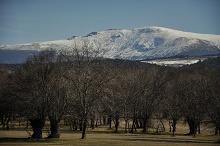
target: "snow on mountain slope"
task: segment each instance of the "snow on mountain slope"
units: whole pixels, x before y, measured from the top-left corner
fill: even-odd
[[[95,44],[94,47],[98,46],[105,51],[104,57],[109,58],[115,58],[135,60],[142,60],[148,58],[168,57],[178,55],[198,56],[203,55],[216,54],[220,54],[220,35],[205,34],[201,34],[186,32],[160,27],[144,27],[140,28],[125,30],[110,29],[105,31],[97,32],[93,32],[85,36],[74,36],[66,40],[61,40],[45,42],[38,42],[29,44],[15,45],[8,45],[0,46],[0,49],[4,51],[5,50],[26,50],[38,52],[39,51],[47,49],[53,49],[58,51],[65,50],[71,50],[75,44],[79,46],[83,44],[83,42],[88,42],[91,44]],[[10,54],[6,54],[9,55],[10,58]]]

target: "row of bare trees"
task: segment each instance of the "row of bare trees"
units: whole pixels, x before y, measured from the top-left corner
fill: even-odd
[[[79,126],[82,131],[82,139],[86,139],[86,131],[89,121],[94,129],[95,117],[103,117],[103,123],[109,122],[111,129],[111,121],[114,121],[115,132],[118,132],[118,127],[121,118],[125,121],[125,132],[128,132],[128,123],[132,120],[132,126],[129,132],[135,132],[137,128],[142,128],[144,133],[147,133],[152,118],[165,119],[172,121],[172,131],[174,136],[176,129],[176,124],[180,119],[185,118],[190,130],[189,135],[195,135],[198,131],[200,124],[209,124],[215,128],[215,134],[220,134],[220,76],[219,78],[220,70],[218,67],[208,67],[203,65],[199,65],[192,68],[176,68],[160,67],[137,62],[113,60],[104,59],[100,57],[100,51],[84,45],[82,48],[75,47],[71,54],[60,53],[58,56],[54,51],[45,51],[38,55],[31,58],[19,68],[12,72],[1,69],[1,86],[0,93],[1,99],[0,106],[1,122],[5,128],[12,117],[24,117],[28,119],[33,129],[32,138],[42,138],[42,130],[45,124],[46,118],[50,120],[51,132],[48,137],[55,138],[59,138],[58,124],[63,117],[69,117],[69,121],[76,130]]]
[[[200,133],[200,124],[202,123],[208,125],[213,125],[215,128],[215,134],[220,134],[219,123],[220,125],[220,103],[220,93],[219,86],[220,80],[219,76],[220,70],[219,68],[206,68],[208,67],[198,65],[191,68],[185,68],[176,70],[172,80],[169,81],[166,86],[166,97],[163,103],[165,112],[169,114],[166,115],[172,120],[173,126],[173,136],[176,130],[176,125],[177,121],[184,117],[189,126],[190,131],[188,135],[194,135],[195,137],[196,132]]]

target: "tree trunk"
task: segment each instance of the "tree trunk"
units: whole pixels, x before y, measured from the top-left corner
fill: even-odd
[[[82,126],[83,124],[82,129],[82,138],[80,139],[86,139],[86,134],[87,124],[87,120],[85,120],[87,119],[83,120]]]
[[[33,132],[34,132],[31,137],[34,138],[42,138],[42,130],[44,126],[45,122],[45,120],[43,119],[38,118],[36,119],[32,119],[30,120],[32,128],[33,128]]]
[[[130,133],[134,133],[135,125],[134,121],[133,120],[131,129]]]
[[[135,117],[133,120],[132,127],[130,133],[134,133],[134,129],[136,133],[136,121],[137,121]]]
[[[141,119],[142,118],[139,118],[139,122],[140,124],[138,128],[143,128],[143,123]]]
[[[135,126],[136,128],[140,128],[139,120],[136,118],[135,122]]]
[[[119,121],[119,115],[117,114],[115,118],[115,133],[118,133]]]
[[[198,125],[196,121],[195,120],[194,124],[193,137],[195,137],[197,131],[197,127]]]
[[[106,116],[103,116],[103,124],[106,125]]]
[[[79,122],[79,126],[81,132],[83,129],[83,121],[81,120]]]
[[[96,120],[95,125],[96,129],[98,126],[98,122]]]
[[[163,122],[161,118],[160,121],[160,122],[162,126],[162,131],[165,132],[166,130]]]
[[[147,133],[147,120],[144,119],[143,122],[143,131],[141,132],[146,133]]]
[[[220,128],[219,124],[216,124],[215,129],[215,135],[220,135]]]
[[[189,126],[190,131],[189,131],[188,135],[192,135],[195,136],[197,129],[197,124],[195,119],[193,118],[191,118],[187,117],[187,121]]]
[[[172,128],[173,126],[172,135],[173,136],[175,136],[176,128],[177,120],[175,119],[173,119]]]
[[[58,133],[58,129],[59,125],[58,127],[59,120],[58,120],[55,118],[50,118],[50,126],[51,134],[47,137],[50,138],[59,138],[60,136],[59,131]]]
[[[102,117],[100,116],[99,122],[100,122],[99,124],[101,127],[102,123]],[[96,123],[97,123],[97,122],[96,121]]]
[[[134,128],[136,133],[136,126],[137,120],[136,115],[136,111],[134,109],[133,114],[133,118],[132,125],[130,133],[133,133],[134,132]]]
[[[197,125],[198,129],[198,134],[201,134],[200,126],[200,122],[199,121]]]
[[[173,124],[170,120],[169,122],[169,132],[172,132],[172,126]]]
[[[11,117],[9,117],[6,122],[6,130],[7,130],[11,129],[9,127],[9,123],[11,119]]]
[[[148,133],[148,129],[149,119],[148,117],[144,117],[143,120],[143,131],[141,132],[145,133]]]
[[[78,125],[78,121],[76,120],[75,119],[72,123],[72,129],[73,131],[77,131]]]
[[[2,126],[4,122],[4,117],[5,116],[1,115],[1,122]]]
[[[126,118],[125,123],[125,133],[127,133],[128,125],[128,120]]]
[[[87,126],[88,122],[87,124],[88,120],[88,112],[87,114],[86,109],[83,114],[82,121],[82,135],[81,139],[86,139],[86,132]]]
[[[2,125],[2,129],[5,130],[6,122],[5,118],[4,117],[3,115]]]
[[[10,129],[9,125],[10,119],[11,121],[11,116],[9,115],[10,116],[7,115],[2,117],[3,118],[2,121],[3,126],[2,129],[5,130],[9,130]]]
[[[112,120],[110,115],[108,119],[109,129],[112,129],[112,124],[111,126]]]
[[[91,119],[91,128],[94,129],[95,125],[95,116],[92,116]]]

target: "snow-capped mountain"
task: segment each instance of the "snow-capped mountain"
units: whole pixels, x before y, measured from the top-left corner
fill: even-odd
[[[114,58],[134,60],[141,60],[145,59],[154,58],[168,57],[180,55],[195,56],[215,54],[220,54],[220,35],[204,34],[200,34],[188,32],[184,32],[176,30],[160,27],[145,27],[139,28],[126,30],[120,29],[110,29],[105,31],[97,32],[93,32],[85,36],[75,36],[71,37],[66,40],[62,40],[43,42],[37,42],[29,44],[13,45],[0,45],[0,63],[20,63],[24,61],[28,56],[32,54],[36,54],[40,51],[47,49],[53,49],[58,51],[67,50],[71,50],[75,46],[79,46],[85,42],[89,42],[90,44],[94,44],[94,47],[99,47],[105,51],[104,57],[109,58]]]

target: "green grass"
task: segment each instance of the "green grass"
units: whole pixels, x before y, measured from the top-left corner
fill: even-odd
[[[50,139],[46,138],[50,128],[48,122],[45,126],[43,133],[43,139],[37,139],[27,138],[31,136],[27,132],[33,133],[31,128],[25,128],[26,124],[21,127],[15,126],[13,130],[0,130],[0,145],[4,145],[8,146],[10,145],[17,146],[15,145],[24,146],[35,146],[58,145],[81,146],[140,146],[144,145],[153,146],[214,146],[219,145],[220,140],[220,136],[214,136],[212,129],[207,129],[206,127],[201,129],[202,133],[203,134],[197,135],[194,137],[186,135],[184,134],[188,132],[188,127],[180,123],[177,128],[177,132],[175,137],[172,137],[170,132],[166,132],[156,133],[154,128],[150,128],[149,131],[151,131],[147,134],[140,133],[142,129],[137,129],[137,132],[133,134],[128,133],[124,133],[124,125],[120,123],[119,133],[114,133],[114,129],[108,129],[108,126],[100,126],[94,129],[87,129],[87,138],[84,140],[80,139],[81,137],[81,132],[79,131],[76,132],[69,130],[69,126],[64,126],[63,124],[59,126],[61,137],[57,139]],[[165,125],[167,131],[169,128],[166,121]]]
[[[149,134],[135,133],[137,134],[123,133],[121,130],[119,134],[113,133],[113,130],[108,130],[105,128],[98,128],[100,129],[90,130],[87,133],[87,138],[83,140],[79,138],[82,136],[80,131],[76,132],[68,130],[60,130],[61,137],[58,139],[51,139],[45,138],[47,131],[44,131],[42,139],[38,139],[26,138],[30,135],[25,131],[19,130],[11,130],[7,131],[0,130],[0,145],[28,145],[36,146],[45,145],[60,145],[83,146],[87,145],[92,146],[113,146],[111,145],[118,146],[139,146],[143,145],[156,146],[176,146],[174,145],[183,146],[215,146],[220,144],[215,142],[219,141],[219,136],[207,135],[198,135],[195,137],[189,136],[182,134],[178,134],[173,138],[169,132],[165,133],[155,134],[153,131]]]

